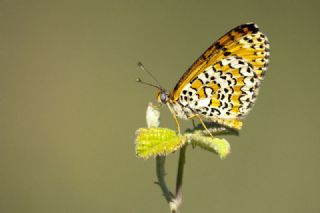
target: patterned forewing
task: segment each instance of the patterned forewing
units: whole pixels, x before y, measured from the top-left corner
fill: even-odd
[[[252,71],[256,74],[257,78],[262,79],[267,67],[269,60],[269,44],[266,36],[260,32],[258,26],[252,23],[241,25],[233,29],[227,33],[219,39],[204,52],[184,74],[179,81],[175,87],[173,91],[172,96],[173,101],[177,101],[180,97],[181,93],[183,89],[189,82],[193,81],[202,73],[217,62],[229,56],[235,56],[240,57],[248,63],[251,64]]]

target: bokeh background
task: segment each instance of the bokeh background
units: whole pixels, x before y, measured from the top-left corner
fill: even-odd
[[[221,160],[214,154],[189,147],[184,179],[182,212],[222,212],[269,213],[320,212],[320,181],[319,99],[319,50],[320,26],[319,1],[176,1],[143,1],[139,0],[115,1],[66,1],[0,0],[0,212],[7,213],[65,213],[140,212],[168,212],[168,207],[155,183],[155,161],[136,158],[134,150],[134,133],[137,128],[145,126],[145,111],[148,102],[154,100],[156,90],[134,82],[138,76],[150,82],[150,78],[136,68],[137,61],[142,61],[158,78],[166,88],[172,89],[182,74],[213,41],[232,28],[245,22],[256,22],[269,38],[271,45],[271,62],[254,109],[245,121],[240,137],[228,136],[233,152],[226,160]],[[168,157],[167,168],[169,185],[173,188],[176,174],[177,153]],[[167,109],[162,109],[162,126],[176,128]],[[190,122],[184,122],[184,127],[190,126]]]

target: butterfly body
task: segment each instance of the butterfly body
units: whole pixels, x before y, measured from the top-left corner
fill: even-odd
[[[235,129],[241,129],[242,124],[241,120],[251,110],[256,98],[260,84],[268,65],[269,59],[269,44],[265,35],[261,33],[255,24],[250,23],[238,26],[220,38],[203,53],[181,78],[170,95],[165,90],[159,91],[158,100],[162,103],[167,103],[172,112],[176,117],[184,119],[189,119],[197,116],[204,120],[214,122]]]

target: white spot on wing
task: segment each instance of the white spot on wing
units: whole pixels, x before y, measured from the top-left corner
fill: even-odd
[[[208,87],[206,87],[205,90],[205,94],[209,97],[212,95],[213,89]]]
[[[210,105],[210,99],[208,98],[204,99],[200,99],[198,102],[198,106],[199,108],[202,107],[206,107]]]

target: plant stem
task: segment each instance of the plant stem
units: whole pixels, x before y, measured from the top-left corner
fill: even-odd
[[[165,167],[165,163],[166,157],[164,156],[157,156],[156,159],[156,171],[158,182],[159,185],[161,189],[166,200],[169,204],[174,202],[174,196],[170,191],[167,186],[166,182],[165,181],[165,174],[166,176]]]
[[[184,145],[180,150],[178,166],[178,169],[176,183],[176,191],[175,202],[177,210],[178,210],[180,205],[181,205],[182,199],[182,190],[183,176],[185,160],[186,152],[187,145]]]
[[[186,149],[187,145],[184,145],[180,150],[178,166],[177,178],[176,181],[176,196],[174,196],[172,192],[169,189],[166,183],[165,178],[166,173],[165,170],[165,163],[166,157],[164,156],[157,156],[156,159],[156,173],[158,181],[158,185],[159,185],[164,197],[169,204],[170,209],[172,213],[177,213],[180,205],[182,201],[182,190],[183,174],[185,161]],[[152,103],[149,103],[147,110],[147,124],[149,128],[152,127],[159,127],[160,123],[160,114],[159,110],[154,107]]]

